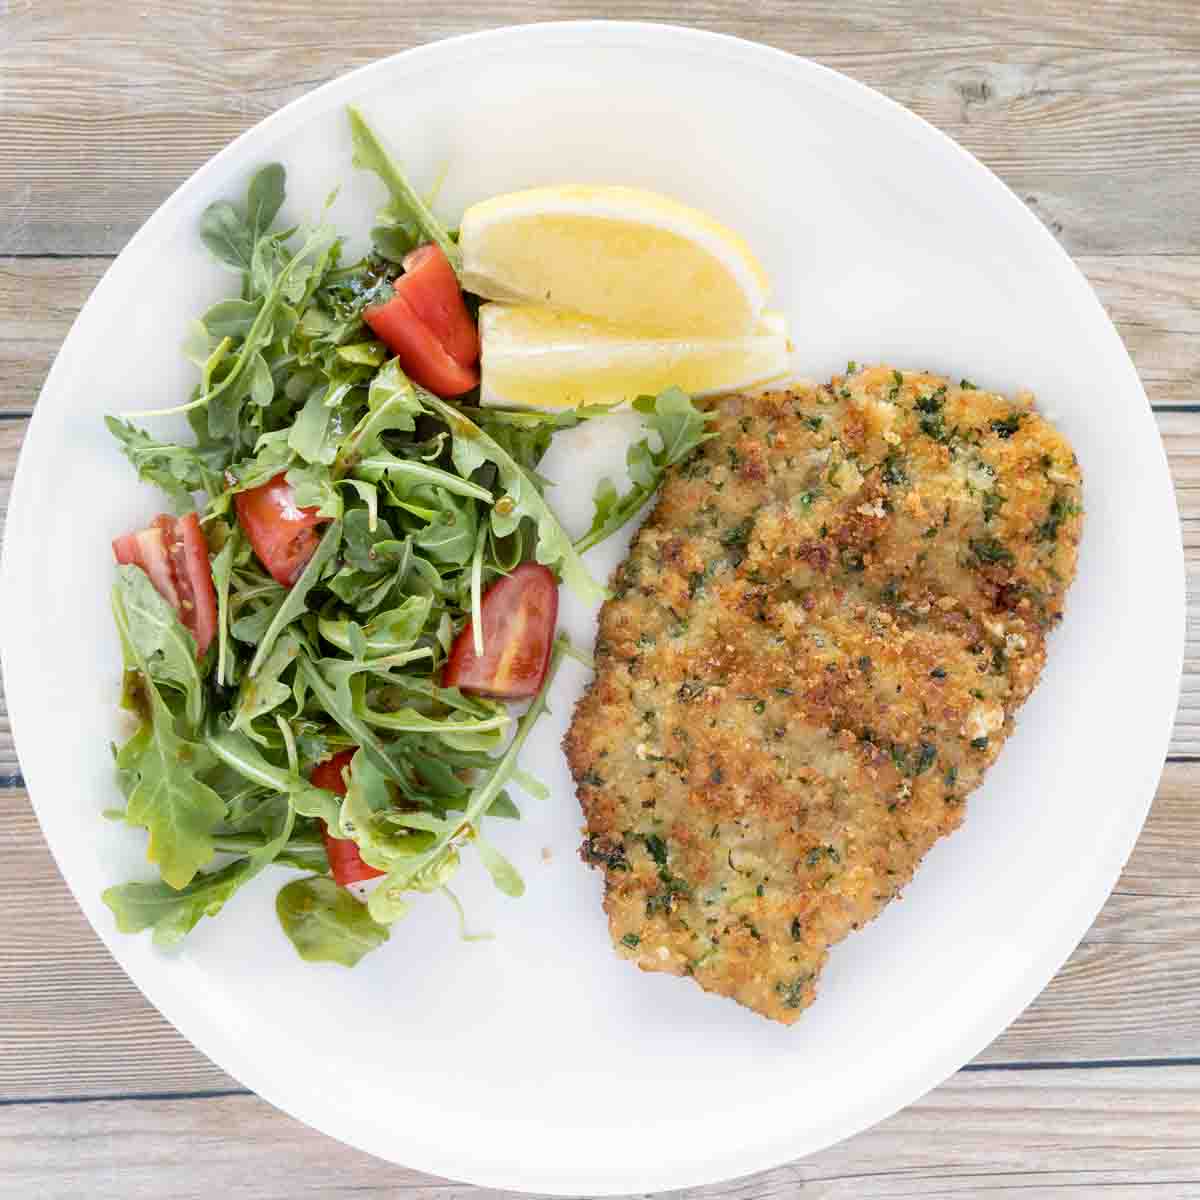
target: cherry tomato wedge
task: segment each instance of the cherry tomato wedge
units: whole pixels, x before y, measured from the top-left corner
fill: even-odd
[[[362,860],[356,843],[352,840],[333,837],[322,821],[323,835],[330,866],[335,882],[342,886],[380,876],[386,873],[368,865]],[[312,772],[311,781],[314,785],[334,792],[339,795],[345,795],[347,789],[342,772],[348,768],[356,750],[351,748],[318,765]]]
[[[235,502],[238,522],[246,534],[256,555],[277,583],[289,588],[294,584],[315,551],[320,539],[315,528],[329,519],[319,516],[316,507],[298,508],[292,487],[287,483],[285,472],[258,487],[235,495]]]
[[[146,529],[124,535],[114,540],[113,548],[117,563],[137,565],[144,570],[159,593],[174,608],[182,623],[195,637],[198,657],[203,655],[215,636],[217,629],[217,604],[207,545],[195,512],[180,518],[161,515]]]
[[[420,247],[405,258],[406,272],[394,282],[394,295],[387,302],[364,309],[364,320],[397,358],[403,370],[420,385],[445,398],[460,395],[478,385],[480,377],[477,366],[480,350],[478,332],[466,308],[454,271],[440,248],[430,245]]]
[[[479,361],[481,344],[477,328],[468,312],[453,269],[443,251],[435,244],[426,244],[412,251],[403,260],[404,273],[394,284],[395,292],[407,301],[414,313],[434,334],[450,356],[461,365],[471,366]]]
[[[340,796],[345,796],[347,789],[343,773],[351,764],[356,748],[352,747],[339,753],[317,765],[311,772],[311,781],[313,785],[331,791]]]
[[[558,607],[558,583],[550,570],[541,564],[525,563],[491,585],[482,597],[481,610],[484,644],[483,656],[475,654],[472,621],[468,623],[453,644],[443,672],[443,685],[504,700],[535,696],[544,681],[551,654]]]

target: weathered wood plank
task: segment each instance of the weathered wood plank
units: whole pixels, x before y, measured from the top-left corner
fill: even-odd
[[[1171,745],[1171,754],[1200,755],[1200,439],[1196,435],[1197,413],[1161,413],[1158,419],[1176,488],[1188,574],[1187,583],[1187,626],[1181,698]]]
[[[0,813],[7,833],[0,849],[0,1008],[5,1015],[5,1052],[0,1058],[0,1100],[236,1088],[236,1084],[200,1055],[147,1004],[92,933],[57,872],[23,793],[0,793]],[[1170,764],[1166,771],[1147,825],[1116,890],[1083,943],[1038,1000],[980,1057],[979,1062],[1064,1062],[1200,1055],[1200,946],[1193,935],[1200,912],[1200,764]]]
[[[0,413],[26,413],[32,410],[47,374],[76,316],[112,260],[108,258],[92,259],[0,259]]]
[[[757,39],[812,56],[883,90],[946,130],[1001,174],[1073,252],[1127,253],[1200,251],[1200,193],[1190,184],[1200,166],[1200,87],[1200,11],[1188,0],[1041,4],[1036,14],[1021,0],[980,5],[964,0],[938,5],[843,5],[835,12],[819,0],[734,6],[711,0],[689,6],[687,23]],[[593,16],[583,0],[554,0],[533,10],[521,0],[485,0],[466,12],[425,0],[390,15],[386,48],[380,43],[374,6],[360,0],[329,6],[276,0],[249,6],[215,0],[198,20],[193,5],[176,0],[146,8],[115,5],[99,9],[74,1],[53,5],[11,4],[6,11],[5,107],[0,116],[0,143],[10,149],[0,166],[0,253],[114,252],[178,182],[241,131],[314,85],[389,51],[459,33],[523,20]],[[663,11],[645,0],[614,0],[605,10],[609,16],[655,20]]]
[[[1194,1196],[1200,1186],[1200,1148],[1196,1142],[1196,1113],[1200,1107],[1200,1067],[962,1073],[904,1111],[838,1146],[775,1170],[699,1189],[661,1194],[665,1200],[784,1200],[801,1195],[830,1200],[963,1196],[1018,1200],[1034,1189],[1045,1195],[1133,1199]],[[512,1193],[473,1188],[381,1162],[310,1131],[251,1095],[203,1099],[104,1101],[60,1106],[26,1105],[0,1108],[0,1146],[7,1194],[50,1200],[132,1200],[170,1195],[173,1200],[265,1200],[281,1196],[408,1196],[431,1200],[520,1200]]]
[[[1200,404],[1200,255],[1178,255],[1083,256],[1077,260],[1116,323],[1144,382],[1152,405]],[[0,258],[0,412],[30,412],[54,358],[77,313],[112,260],[110,259]]]
[[[0,420],[0,544],[2,544],[4,524],[19,449],[28,425],[28,420]],[[19,771],[3,687],[3,680],[0,676],[0,789],[11,785],[10,781]]]

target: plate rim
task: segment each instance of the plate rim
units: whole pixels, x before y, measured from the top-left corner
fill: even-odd
[[[178,991],[157,978],[144,985],[120,948],[124,936],[100,923],[107,912],[96,897],[83,897],[67,873],[37,798],[33,772],[21,763],[29,798],[60,874],[97,935],[140,992],[205,1056],[275,1107],[319,1131],[390,1162],[478,1185],[570,1195],[611,1195],[630,1190],[678,1188],[713,1183],[793,1161],[845,1139],[919,1100],[998,1036],[1043,989],[1083,937],[1110,894],[1144,824],[1169,747],[1183,667],[1186,632],[1185,565],[1177,505],[1164,447],[1159,437],[1160,483],[1170,491],[1175,535],[1163,576],[1170,575],[1179,630],[1170,675],[1176,680],[1156,760],[1147,759],[1144,803],[1129,804],[1121,824],[1120,855],[1111,852],[1093,878],[1108,880],[1098,897],[1073,905],[1071,915],[1000,1003],[986,1009],[954,1040],[922,1060],[921,1066],[856,1112],[831,1135],[803,1135],[668,1165],[661,1173],[634,1178],[620,1168],[589,1177],[552,1168],[549,1173],[517,1161],[477,1160],[464,1175],[461,1149],[408,1142],[403,1159],[371,1137],[359,1136],[352,1122],[332,1121],[296,1096],[277,1097],[268,1071],[213,1026],[197,1037],[184,1032],[174,1015],[185,1008]],[[38,396],[54,392],[64,349],[89,314],[101,310],[107,285],[120,261],[171,218],[174,211],[249,140],[342,92],[353,93],[374,74],[385,74],[394,64],[455,53],[460,47],[519,41],[525,46],[562,41],[630,39],[643,49],[693,47],[706,54],[753,61],[780,74],[816,79],[850,103],[888,115],[900,129],[940,144],[941,151],[986,184],[1003,203],[1019,207],[1031,232],[1036,228],[1045,255],[1070,272],[1102,320],[1113,327],[1089,282],[1067,252],[1005,182],[946,133],[886,95],[823,64],[764,43],[681,25],[644,21],[572,20],[518,24],[466,33],[405,49],[345,72],[300,95],[240,134],[184,179],[135,232],[100,279],[69,329]],[[34,410],[18,460],[10,496],[8,529],[0,565],[0,598],[15,592],[13,512],[22,509],[29,473],[27,448],[38,441],[39,418],[49,410],[39,404]],[[38,719],[24,707],[21,687],[12,690],[9,674],[14,655],[7,636],[0,640],[0,668],[4,672],[14,744]],[[1123,353],[1127,380],[1145,400],[1144,388],[1121,338],[1112,328]]]

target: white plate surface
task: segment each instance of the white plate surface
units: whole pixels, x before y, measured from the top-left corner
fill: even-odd
[[[83,309],[46,383],[22,454],[9,516],[2,588],[5,680],[25,776],[59,867],[101,938],[153,1004],[220,1066],[288,1113],[373,1154],[438,1174],[491,1186],[590,1195],[698,1184],[774,1165],[854,1134],[915,1099],[985,1047],[1039,992],[1085,932],[1134,844],[1163,763],[1181,668],[1183,573],[1178,522],[1163,450],[1141,386],[1119,338],[1078,270],[1017,198],[956,144],[889,100],[820,66],[750,43],[670,27],[588,23],[516,27],[403,52],[316,90],[245,134],[186,181],[132,240]],[[101,889],[147,872],[138,835],[100,818],[116,795],[107,743],[117,734],[118,651],[108,609],[112,537],[157,512],[160,497],[137,483],[102,426],[101,414],[177,402],[193,381],[179,350],[187,321],[229,290],[230,278],[208,261],[193,230],[210,200],[238,195],[255,165],[278,158],[289,168],[289,217],[312,216],[339,183],[332,219],[362,241],[382,192],[373,178],[351,169],[345,103],[360,103],[423,187],[448,168],[438,207],[451,218],[467,203],[500,191],[555,181],[621,182],[665,191],[710,211],[747,237],[774,278],[773,304],[790,314],[803,373],[820,379],[852,358],[942,371],[999,390],[1030,387],[1072,440],[1084,468],[1087,520],[1078,576],[1042,682],[960,832],[934,849],[901,903],[834,951],[817,1003],[792,1030],[774,1026],[681,980],[640,974],[612,954],[599,904],[601,879],[577,861],[580,816],[558,744],[585,674],[567,665],[525,764],[553,786],[553,798],[494,834],[530,884],[523,901],[501,897],[472,863],[460,875],[472,922],[497,933],[492,943],[460,943],[452,914],[437,896],[422,901],[385,948],[352,971],[301,963],[276,926],[271,903],[284,874],[270,871],[170,956],[115,932]],[[556,447],[546,468],[568,522],[585,526],[594,478],[622,452],[617,427]],[[566,601],[565,625],[589,644],[595,616]],[[608,572],[623,546],[593,554],[596,572]]]

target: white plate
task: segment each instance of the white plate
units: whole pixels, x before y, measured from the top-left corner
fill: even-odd
[[[1143,391],[1122,344],[1081,274],[1024,205],[964,150],[899,106],[830,70],[761,46],[677,28],[584,22],[508,29],[443,42],[394,56],[316,90],[245,134],[190,178],[132,240],[83,309],[47,381],[21,457],[8,523],[3,596],[6,682],[25,775],[56,861],[98,933],[151,1002],[220,1066],[285,1111],[354,1146],[419,1169],[485,1185],[590,1195],[695,1185],[778,1164],[857,1132],[914,1100],[986,1046],[1044,986],[1089,926],[1135,841],[1163,763],[1180,675],[1183,616],[1182,550],[1166,461]],[[817,1003],[794,1029],[775,1026],[682,980],[640,974],[612,954],[599,905],[600,879],[577,861],[580,817],[558,745],[584,674],[566,667],[526,763],[553,786],[553,798],[495,835],[530,883],[523,901],[502,898],[472,865],[463,888],[474,923],[497,932],[493,943],[462,944],[439,897],[422,902],[385,948],[353,971],[302,964],[276,926],[271,903],[284,873],[268,873],[170,957],[114,930],[101,888],[147,871],[138,835],[100,819],[116,796],[109,753],[119,666],[107,600],[112,568],[108,539],[156,512],[160,498],[137,484],[101,425],[100,414],[178,401],[193,379],[179,352],[186,322],[231,286],[207,259],[193,232],[204,205],[239,192],[254,165],[277,158],[289,168],[289,216],[313,215],[333,185],[343,185],[332,216],[342,229],[365,234],[381,190],[373,178],[351,169],[344,104],[359,102],[423,186],[449,168],[438,206],[449,216],[486,194],[552,181],[614,181],[663,190],[710,211],[749,238],[775,280],[774,306],[789,312],[806,374],[822,378],[850,358],[934,369],[1000,390],[1030,387],[1072,440],[1083,466],[1088,517],[1078,576],[1041,685],[960,832],[934,849],[902,902],[834,951]],[[614,448],[574,444],[547,465],[569,519],[585,522],[597,466]],[[566,604],[565,623],[581,642],[590,640],[593,615]]]

